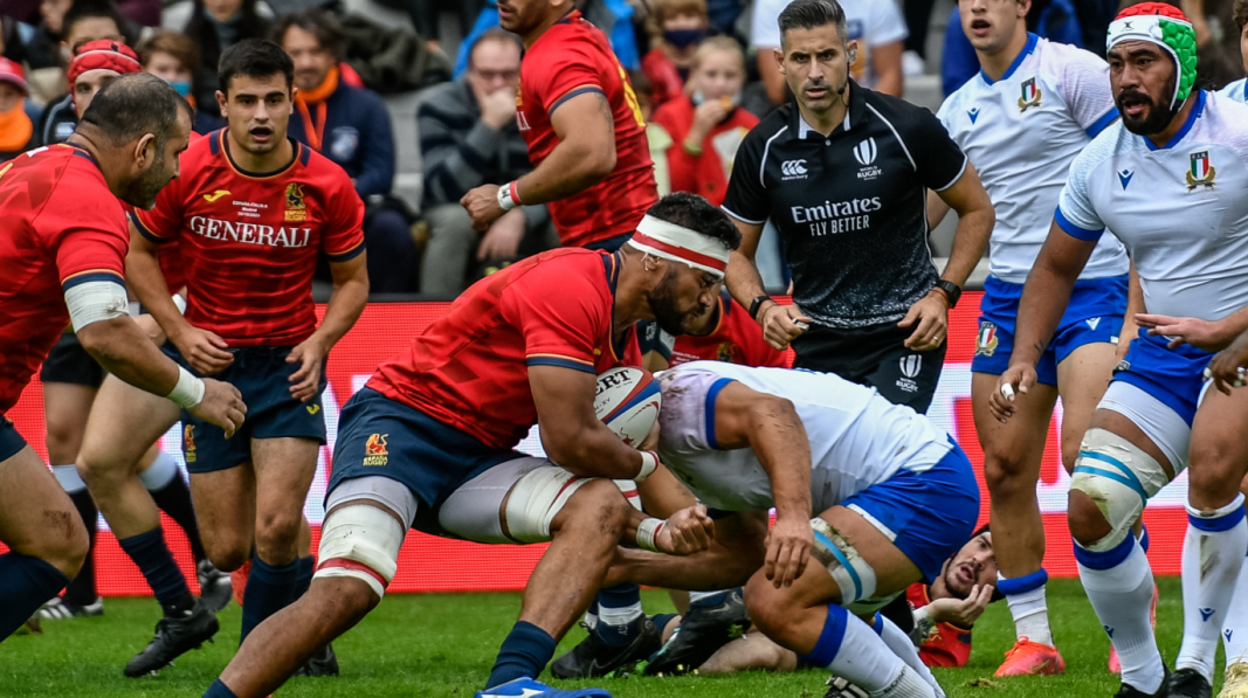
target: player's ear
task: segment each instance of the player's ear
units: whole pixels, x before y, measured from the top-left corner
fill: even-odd
[[[226,112],[228,101],[227,95],[218,89],[215,93],[215,97],[219,106],[220,112],[223,117],[227,116]]]
[[[156,158],[157,155],[155,145],[156,138],[155,134],[150,133],[146,133],[135,141],[134,150],[134,164],[141,170],[145,170],[149,168]]]
[[[772,48],[773,52],[774,58],[778,65],[781,74],[785,74],[784,54],[782,48]]]

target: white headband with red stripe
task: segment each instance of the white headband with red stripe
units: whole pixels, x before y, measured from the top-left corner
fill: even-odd
[[[635,235],[627,242],[634,247],[651,255],[683,263],[693,268],[709,272],[723,278],[730,258],[730,250],[723,242],[688,228],[647,215],[638,224]]]

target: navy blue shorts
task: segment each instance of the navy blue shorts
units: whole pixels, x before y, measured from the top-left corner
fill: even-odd
[[[1121,330],[1127,302],[1128,277],[1124,275],[1076,281],[1070,301],[1053,338],[1036,366],[1038,382],[1049,385],[1057,385],[1057,366],[1076,349],[1087,344],[1114,341]],[[1007,369],[1012,353],[1016,322],[1023,285],[1011,283],[989,276],[985,283],[975,354],[972,363],[972,372],[1000,375]]]
[[[299,369],[300,364],[284,361],[293,347],[246,347],[232,350],[234,360],[226,369],[209,377],[235,385],[248,409],[243,426],[228,440],[223,429],[193,416],[186,409],[182,410],[183,430],[183,453],[189,473],[205,473],[233,468],[251,460],[250,439],[281,438],[304,438],[326,444],[326,432],[321,397],[327,383],[323,368],[317,395],[305,404],[291,395],[289,377]],[[193,369],[171,342],[161,349],[176,362],[197,376],[203,376]]]
[[[1190,426],[1193,421],[1205,383],[1202,373],[1213,357],[1212,353],[1184,344],[1175,349],[1169,349],[1167,338],[1148,335],[1146,329],[1140,328],[1138,336],[1131,344],[1126,355],[1114,373],[1112,381],[1121,381],[1134,385],[1173,409]]]
[[[328,492],[347,479],[370,476],[381,476],[400,482],[411,490],[420,504],[413,528],[438,535],[442,531],[437,525],[436,509],[462,484],[493,466],[527,455],[514,450],[502,450],[486,445],[474,436],[440,422],[422,411],[386,397],[379,392],[366,387],[357,392],[345,405],[341,413]]]
[[[1,415],[0,416],[0,461],[6,460],[14,456],[26,446],[27,442],[16,429],[12,421]]]
[[[894,543],[921,571],[928,584],[938,577],[946,560],[960,549],[971,537],[980,512],[979,488],[969,458],[955,442],[952,450],[934,465],[921,469],[902,468],[887,481],[870,486],[865,490],[846,499],[842,505],[867,516],[872,523],[887,530],[882,532],[892,537]]]

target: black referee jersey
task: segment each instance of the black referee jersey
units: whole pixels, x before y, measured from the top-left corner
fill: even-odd
[[[770,114],[746,136],[737,152],[723,208],[740,221],[760,225],[770,218],[779,230],[793,276],[795,303],[816,322],[827,327],[854,328],[898,322],[912,305],[931,290],[940,276],[931,261],[926,214],[926,189],[943,190],[958,182],[969,161],[931,111],[851,82],[849,108],[844,122],[826,138],[808,126],[793,102]]]

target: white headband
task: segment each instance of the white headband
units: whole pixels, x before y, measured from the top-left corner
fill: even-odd
[[[694,268],[706,271],[721,277],[726,273],[731,251],[723,242],[687,228],[645,214],[637,227],[636,232],[628,242],[635,248],[655,256],[681,262]]]

